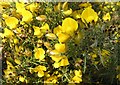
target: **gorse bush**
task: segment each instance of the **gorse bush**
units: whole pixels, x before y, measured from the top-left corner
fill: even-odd
[[[2,81],[3,84],[9,83],[13,84],[42,83],[46,84],[49,83],[59,83],[59,84],[63,83],[70,84],[70,83],[93,84],[115,85],[119,83],[120,79],[120,64],[119,60],[120,50],[120,21],[119,17],[120,13],[120,3],[116,2],[112,3],[113,2],[83,2],[85,3],[79,2],[31,2],[27,3],[23,2],[0,2],[0,10],[1,8],[0,14],[1,18],[0,27],[1,27],[0,34],[2,45],[1,43],[2,51],[2,74],[3,72]]]

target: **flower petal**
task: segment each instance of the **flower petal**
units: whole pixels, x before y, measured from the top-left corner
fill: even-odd
[[[18,23],[18,19],[14,17],[9,17],[5,19],[6,25],[10,27],[10,29],[16,28],[16,27]]]
[[[97,13],[90,7],[88,7],[84,10],[83,11],[81,15],[82,20],[85,24],[86,21],[87,23],[92,22],[92,21],[97,22],[98,18],[98,17]]]
[[[66,48],[65,49],[65,44],[61,44],[57,43],[55,44],[55,48],[58,52],[62,53],[65,52]]]
[[[66,56],[62,56],[64,57],[60,62],[60,66],[65,66],[69,65],[69,62],[67,57]]]
[[[43,77],[44,76],[44,72],[41,70],[39,70],[38,73],[38,77]]]
[[[44,52],[43,48],[37,48],[36,53],[35,51],[35,55],[34,53],[36,59],[43,60],[45,57],[44,53],[45,55],[45,50]]]
[[[65,18],[62,23],[62,31],[68,34],[72,35],[74,32],[75,31],[78,29],[78,22],[71,18]]]
[[[64,57],[60,56],[50,56],[52,59],[53,60],[56,62],[58,62]]]

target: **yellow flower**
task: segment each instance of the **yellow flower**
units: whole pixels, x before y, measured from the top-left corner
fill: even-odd
[[[58,33],[59,35],[62,31],[61,28],[62,30],[62,26],[58,25],[60,26],[55,27],[53,31],[53,33],[57,35],[58,37]]]
[[[38,73],[38,77],[43,77],[44,76],[44,72],[41,70],[39,70]]]
[[[103,19],[104,21],[109,20],[110,22],[111,17],[109,13],[106,13],[103,17]]]
[[[33,69],[35,71],[33,72],[38,72],[38,77],[43,77],[44,75],[44,71],[46,71],[46,67],[41,65],[38,66]]]
[[[19,81],[24,82],[25,78],[23,76],[19,76]]]
[[[71,18],[65,18],[62,23],[62,29],[61,27],[62,32],[64,32],[72,36],[74,32],[78,29],[78,22]]]
[[[53,60],[56,62],[58,62],[64,57],[60,56],[50,56],[52,59]]]
[[[34,31],[34,35],[38,36],[40,38],[43,34],[42,32],[41,34],[40,28],[36,26],[33,26]]]
[[[79,83],[82,82],[82,79],[80,78],[81,77],[75,76],[72,78],[75,83]]]
[[[81,70],[75,70],[74,72],[76,77],[77,76],[82,77],[82,73]]]
[[[18,2],[17,1],[16,6],[17,11],[15,11],[22,15],[23,19],[22,17],[22,21],[28,22],[32,21],[32,17],[33,17],[31,12],[26,10],[25,8],[25,4],[24,3],[20,3]]]
[[[45,57],[45,52],[43,48],[36,48],[35,50],[35,54],[34,55],[36,59],[43,60]]]
[[[85,11],[84,9],[81,15],[82,20],[85,24],[85,22],[89,23],[90,22],[91,24],[92,21],[97,22],[98,18],[98,16],[96,12],[90,7],[86,7],[88,8],[85,8]]]
[[[28,22],[32,21],[32,18],[33,16],[31,12],[26,10],[23,10],[21,14],[23,16],[22,21]]]
[[[34,72],[38,72],[40,70],[46,71],[46,67],[41,65],[38,66],[34,68]]]
[[[63,14],[67,16],[71,14],[72,14],[72,9],[70,8],[69,10],[63,11]]]
[[[48,24],[46,23],[41,27],[40,28],[43,33],[44,33],[48,30],[50,29]]]
[[[25,8],[25,4],[23,3],[16,2],[16,10],[17,8],[16,12],[18,12],[19,14],[23,14],[21,13],[25,10],[24,6]]]
[[[69,39],[70,36],[67,34],[63,33],[59,33],[58,36],[59,42],[62,42],[60,43],[65,42]]]
[[[67,57],[65,56],[63,56],[63,59],[59,62],[60,64],[60,66],[65,66],[69,65],[69,62]]]
[[[62,25],[63,26],[58,25],[60,26],[55,27],[53,31],[55,35],[56,34],[58,36],[59,42],[66,42],[67,39],[74,34],[74,33],[77,29],[78,28],[78,24],[77,21],[73,20],[75,19],[69,18],[67,18],[63,20]]]
[[[53,60],[56,62],[52,65],[56,68],[59,68],[61,66],[65,66],[69,65],[69,62],[66,56],[50,56],[52,59]]]
[[[56,62],[53,64],[54,68],[59,68],[60,67],[60,63],[58,62]]]
[[[59,52],[61,53],[65,52],[66,48],[65,49],[65,44],[56,43],[55,45],[55,49]]]
[[[81,70],[76,70],[74,71],[75,75],[72,79],[75,83],[79,83],[82,82],[82,78],[80,77],[82,77],[82,73]]]
[[[19,39],[14,38],[13,40],[16,45],[19,41],[17,40]]]
[[[10,27],[10,29],[16,28],[16,27],[18,23],[18,19],[14,17],[9,17],[5,19],[6,25]]]
[[[14,35],[14,33],[10,30],[6,28],[4,28],[4,36],[6,37],[10,37]]]

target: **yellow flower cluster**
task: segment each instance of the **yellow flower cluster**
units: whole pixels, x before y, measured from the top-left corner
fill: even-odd
[[[54,7],[55,11],[60,11],[62,7],[63,11],[63,14],[67,16],[70,15],[71,15],[75,18],[77,18],[75,19],[81,18],[84,23],[87,23],[85,22],[90,23],[93,21],[96,22],[98,21],[98,15],[94,10],[93,8],[92,10],[92,5],[89,3],[85,3],[79,4],[79,7],[85,7],[85,9],[81,12],[79,12],[80,10],[75,11],[77,10],[73,11],[72,11],[71,7],[69,10],[68,8],[68,4],[67,2],[63,3],[63,5],[60,3],[59,2],[57,6],[55,6],[55,9]]]
[[[53,32],[51,32],[48,23],[43,23],[42,26],[38,26],[34,25],[32,27],[34,31],[34,36],[35,36],[39,39],[43,37],[45,35],[46,38],[50,40],[54,40],[58,38],[58,40],[59,42],[54,44],[54,48],[51,48],[49,44],[50,43],[47,43],[43,44],[47,47],[50,52],[49,53],[50,58],[54,61],[53,66],[54,68],[58,68],[66,66],[70,65],[69,64],[68,56],[64,55],[67,50],[66,43],[69,39],[75,35],[75,33],[78,29],[78,22],[74,19],[70,17],[66,17],[62,22],[62,25],[59,25],[53,29]],[[16,9],[13,16],[10,16],[6,14],[3,14],[3,17],[5,20],[6,25],[10,28],[4,28],[4,32],[5,33],[1,34],[2,38],[7,37],[12,37],[13,39],[14,44],[17,44],[19,41],[15,37],[14,38],[15,34],[21,35],[22,34],[21,30],[22,30],[19,26],[19,22],[22,26],[23,25],[26,23],[30,23],[33,19],[33,14],[36,10],[38,6],[38,4],[36,3],[34,3],[27,5],[25,3],[21,2],[16,2],[15,5]],[[87,23],[92,21],[93,20],[96,22],[98,18],[97,13],[90,7],[86,8],[85,9],[80,16],[80,17],[84,23],[87,21]],[[47,56],[46,58],[47,51],[44,49],[43,49],[41,45],[36,47],[34,47],[34,58],[40,62],[42,62],[46,61]],[[77,16],[72,13],[72,8],[68,9],[68,3],[66,2],[64,3],[58,3],[58,5],[56,6],[54,6],[54,10],[57,11],[63,10],[63,14],[66,16],[68,16],[72,14],[72,16]],[[46,66],[40,64],[35,67],[30,69],[30,73],[33,74],[33,72],[37,73],[38,77],[42,77],[46,76],[46,71],[48,70]],[[72,80],[77,83],[82,82],[82,75],[80,69],[79,71],[75,70],[75,75]],[[7,61],[8,65],[8,69],[4,71],[6,76],[9,77],[8,75],[13,72],[9,69],[9,67],[14,67],[11,63]],[[56,83],[57,81],[57,77],[53,75],[46,80],[46,82],[51,82]],[[40,16],[36,16],[36,20],[43,21],[47,18],[45,15],[38,15]],[[15,46],[15,51],[18,52],[22,51],[24,48],[21,46]],[[23,64],[22,63],[22,61],[18,59],[20,58],[15,58],[14,62],[19,65]],[[21,76],[20,74],[19,78],[19,81],[24,82],[25,80],[25,76]],[[27,55],[28,51],[25,51],[25,55]],[[89,12],[92,12],[92,14],[87,13]],[[5,7],[5,4],[4,5]],[[9,7],[9,4],[8,5]],[[11,46],[12,48],[12,45]],[[15,74],[14,75],[15,77]]]
[[[97,57],[100,56],[102,62],[102,59],[106,61],[108,60],[108,56],[110,56],[110,52],[106,49],[102,49],[102,50],[97,49],[93,50],[97,45],[99,41],[96,39],[96,43],[93,43],[94,39],[92,40],[91,41],[92,38],[88,39],[89,38],[86,33],[90,32],[98,30],[96,25],[102,26],[97,23],[98,22],[103,21],[103,19],[106,24],[106,22],[111,20],[111,15],[109,12],[105,12],[102,16],[102,21],[99,16],[99,15],[94,8],[91,3],[77,3],[79,4],[73,3],[77,6],[74,10],[72,6],[72,5],[67,2],[61,3],[63,2],[60,2],[56,5],[48,3],[33,2],[31,3],[18,2],[12,3],[4,2],[0,2],[0,14],[2,14],[2,18],[0,23],[0,27],[3,29],[0,34],[2,41],[4,49],[3,53],[6,60],[7,68],[5,68],[3,72],[4,72],[3,78],[5,79],[7,83],[10,81],[14,80],[14,82],[23,83],[39,82],[50,83],[58,83],[64,81],[70,83],[80,83],[84,81],[83,76],[83,69],[85,72],[86,66],[86,56],[91,56],[87,59],[92,60],[88,63],[96,65],[100,62],[100,59]],[[82,40],[87,40],[87,39],[90,41],[88,43],[80,41]],[[94,33],[90,35],[97,38],[96,37]],[[83,29],[81,28],[88,28],[89,30]],[[82,32],[86,32],[85,36]],[[80,46],[79,48],[77,47],[75,49],[75,46]],[[119,78],[119,73],[117,76],[118,80]],[[92,44],[93,46],[88,47],[90,46],[88,45]],[[95,27],[95,29],[91,29],[91,28]],[[99,61],[95,61],[97,58]],[[117,38],[118,40],[118,36],[116,36]],[[69,48],[69,44],[71,44],[70,46]],[[59,16],[55,15],[58,14]],[[90,29],[88,27],[90,26]],[[53,21],[56,20],[55,22]]]

